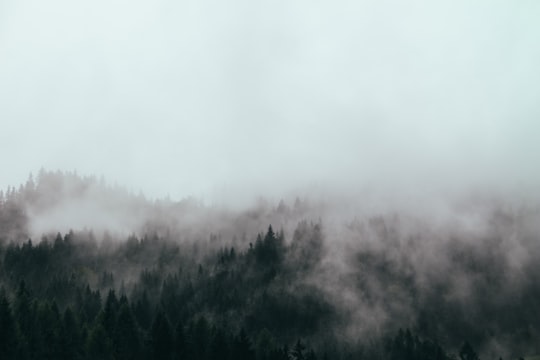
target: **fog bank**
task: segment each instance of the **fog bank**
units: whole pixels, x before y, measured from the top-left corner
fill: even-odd
[[[276,196],[312,187],[336,191],[423,192],[467,191],[471,188],[517,189],[538,184],[540,176],[535,157],[539,151],[538,128],[540,83],[539,4],[533,1],[457,1],[435,4],[429,1],[259,1],[145,1],[96,1],[89,3],[65,1],[4,0],[0,4],[0,140],[1,188],[25,181],[29,170],[50,169],[76,170],[86,174],[104,174],[106,178],[152,197],[172,196],[176,200],[192,195],[213,202]]]

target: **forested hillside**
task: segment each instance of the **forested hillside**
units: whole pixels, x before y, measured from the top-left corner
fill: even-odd
[[[247,209],[234,211],[193,201],[149,200],[91,177],[85,179],[75,174],[43,171],[17,189],[11,188],[0,195],[0,359],[8,359],[294,359],[457,359],[468,360],[500,358],[509,359],[540,353],[540,274],[539,207],[478,200],[460,208],[462,217],[445,213],[443,221],[404,213],[341,213],[334,206],[298,199],[274,203],[261,201]]]

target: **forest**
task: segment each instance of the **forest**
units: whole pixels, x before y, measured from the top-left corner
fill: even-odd
[[[531,358],[540,353],[540,231],[540,206],[482,197],[468,200],[437,216],[401,211],[384,212],[344,210],[332,204],[296,198],[273,202],[261,199],[251,207],[233,210],[192,199],[173,201],[169,199],[152,200],[108,184],[104,180],[75,174],[42,170],[24,184],[0,193],[0,359],[295,359],[466,360]]]

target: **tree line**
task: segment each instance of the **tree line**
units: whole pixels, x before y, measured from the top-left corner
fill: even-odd
[[[402,230],[408,226],[397,216],[377,216],[348,222],[338,229],[323,225],[323,220],[311,221],[310,206],[298,199],[291,208],[282,201],[275,208],[264,205],[238,213],[203,208],[192,202],[154,202],[73,174],[43,172],[19,188],[0,193],[0,285],[1,291],[0,358],[152,358],[162,348],[161,358],[211,359],[221,353],[221,358],[231,358],[282,359],[441,359],[477,360],[476,348],[483,356],[513,358],[524,353],[538,353],[540,279],[538,269],[540,248],[534,240],[537,212],[529,211],[516,214],[496,210],[488,223],[488,232],[473,241],[460,234],[434,234],[430,227],[413,228],[415,232],[407,233]],[[32,220],[76,199],[96,196],[107,204],[125,204],[129,216],[142,211],[149,217],[129,236],[111,231],[79,228],[66,233],[48,232],[30,239]]]

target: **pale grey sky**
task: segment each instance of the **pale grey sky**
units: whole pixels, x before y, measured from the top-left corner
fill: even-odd
[[[262,192],[274,195],[308,185],[347,189],[361,186],[406,188],[486,186],[509,187],[539,184],[540,113],[540,2],[534,0],[482,1],[413,1],[233,0],[227,1],[119,0],[0,0],[0,188],[18,184],[40,168],[74,170],[82,174],[102,174],[109,180],[154,196],[219,196],[239,191],[252,197]]]

